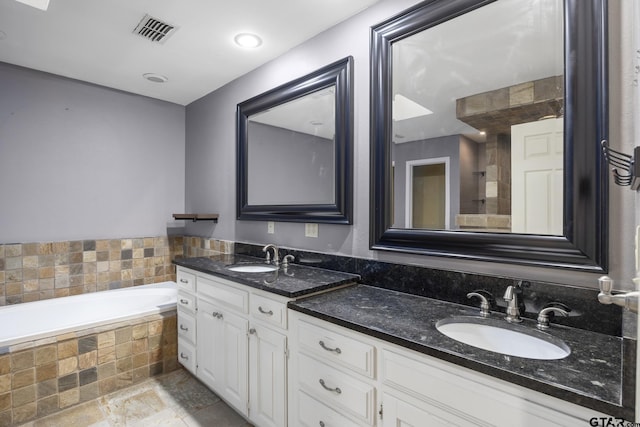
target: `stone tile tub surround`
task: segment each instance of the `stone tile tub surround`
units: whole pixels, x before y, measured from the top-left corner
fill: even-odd
[[[15,346],[7,353],[0,355],[0,426],[13,426],[53,413],[81,402],[87,401],[139,382],[147,378],[177,369],[177,335],[176,310],[132,320],[78,331]]]
[[[26,243],[0,244],[0,306],[139,285],[168,281],[175,281],[175,266],[171,263],[175,257],[188,256],[207,256],[216,254],[233,252],[233,242],[197,237],[171,236],[154,237]]]

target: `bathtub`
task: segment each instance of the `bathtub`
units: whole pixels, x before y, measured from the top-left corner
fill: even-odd
[[[77,295],[0,307],[0,345],[0,350],[22,343],[60,335],[81,329],[87,329],[175,309],[177,298],[177,286],[175,282],[160,283]]]

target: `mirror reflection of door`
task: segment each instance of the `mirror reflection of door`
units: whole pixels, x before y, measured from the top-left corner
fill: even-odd
[[[512,218],[512,232],[519,233],[553,235],[563,235],[563,219],[563,122],[563,118],[555,118],[511,126],[511,144],[512,182],[511,186]]]
[[[434,159],[424,159],[407,162],[407,190],[406,223],[409,228],[444,229],[449,228],[449,199],[450,195],[449,182],[449,158],[438,158]]]

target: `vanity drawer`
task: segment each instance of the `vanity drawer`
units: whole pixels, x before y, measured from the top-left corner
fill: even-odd
[[[249,296],[249,292],[226,284],[221,281],[214,281],[202,277],[198,277],[197,286],[197,291],[199,295],[203,295],[212,300],[222,305],[239,311],[243,313],[248,313]]]
[[[190,342],[195,344],[196,340],[196,320],[194,316],[181,312],[179,312],[177,320],[178,328],[178,337],[184,339],[188,340]]]
[[[301,387],[310,394],[317,397],[321,401],[332,407],[336,405],[372,425],[374,421],[375,388],[371,385],[350,376],[338,370],[312,358],[301,352],[298,356],[298,379]]]
[[[301,347],[305,348],[309,352],[314,355],[335,363],[339,364],[373,379],[375,366],[375,350],[374,346],[360,342],[352,337],[317,326],[302,320],[298,322],[298,338]]]
[[[196,299],[193,295],[182,292],[178,292],[177,305],[178,309],[182,311],[186,311],[191,313],[195,313],[196,307]]]
[[[250,308],[251,314],[254,318],[286,329],[287,325],[287,311],[286,304],[261,295],[253,294],[250,297]]]
[[[177,274],[177,284],[179,289],[183,289],[191,292],[195,292],[196,288],[196,277],[195,275],[184,270],[178,267]]]
[[[361,425],[354,422],[313,398],[305,392],[298,390],[298,406],[297,423],[292,423],[292,425],[298,425],[304,427],[315,427],[319,426],[330,427],[358,427]]]
[[[179,337],[178,340],[178,359],[179,363],[183,365],[186,369],[195,374],[196,372],[196,354],[195,347],[191,344],[187,342]]]

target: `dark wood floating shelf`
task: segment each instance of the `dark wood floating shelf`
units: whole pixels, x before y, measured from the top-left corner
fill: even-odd
[[[202,221],[212,221],[217,224],[218,220],[219,214],[173,214],[174,219],[179,220],[192,220],[193,222]]]

